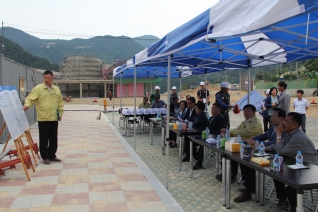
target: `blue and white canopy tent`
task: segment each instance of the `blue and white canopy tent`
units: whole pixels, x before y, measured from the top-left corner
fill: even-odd
[[[200,67],[202,71],[209,67],[225,70],[231,68],[244,69],[261,66],[309,59],[318,57],[318,0],[272,0],[268,1],[260,0],[222,0],[198,16],[167,34],[162,39],[151,45],[136,55],[133,59],[134,65],[139,67],[146,66],[168,66],[168,77],[170,74],[171,66],[177,66]],[[170,79],[168,78],[168,93],[170,89]],[[168,188],[168,179],[166,187]]]

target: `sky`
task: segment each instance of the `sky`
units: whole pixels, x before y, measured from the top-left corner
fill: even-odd
[[[119,0],[56,0],[52,1],[46,0],[1,0],[1,6],[0,21],[3,21],[4,26],[17,28],[27,33],[42,39],[61,39],[70,40],[74,38],[87,38],[104,35],[136,37],[144,35],[153,35],[161,38],[166,34],[195,17],[209,8],[220,0]]]

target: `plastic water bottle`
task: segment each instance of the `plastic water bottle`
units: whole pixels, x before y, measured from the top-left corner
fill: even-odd
[[[220,135],[218,135],[216,139],[216,147],[219,148],[220,148]]]
[[[210,131],[208,127],[206,127],[206,138],[209,138]]]
[[[230,140],[230,132],[228,128],[227,128],[225,136],[227,142],[228,141]]]
[[[264,155],[265,151],[265,146],[263,142],[262,141],[259,145],[259,151],[260,155]]]
[[[193,125],[192,122],[189,122],[188,129],[191,130],[193,129]]]
[[[296,165],[299,166],[303,166],[303,157],[300,150],[299,152],[298,150],[296,157]]]
[[[242,141],[240,134],[238,134],[237,139],[236,138],[237,143],[241,143]]]
[[[240,156],[242,160],[243,158],[244,152],[244,148],[245,146],[243,141],[241,139],[240,144],[241,144],[240,149]]]
[[[259,149],[259,142],[260,141],[256,140],[255,145],[255,150],[258,151]]]
[[[275,154],[275,158],[273,160],[273,166],[274,164],[273,171],[275,172],[279,172],[280,170],[280,161],[278,157],[280,156],[277,154]]]

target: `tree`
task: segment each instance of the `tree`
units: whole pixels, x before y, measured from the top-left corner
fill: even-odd
[[[310,59],[306,61],[304,65],[307,70],[311,72],[314,71],[318,71],[318,59]]]

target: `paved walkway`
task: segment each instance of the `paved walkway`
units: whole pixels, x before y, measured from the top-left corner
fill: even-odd
[[[17,164],[16,169],[5,170],[6,176],[0,176],[0,211],[107,211],[146,211],[183,211],[177,203],[139,157],[111,124],[102,115],[100,120],[96,119],[101,108],[99,105],[67,105],[63,120],[59,124],[59,145],[57,154],[58,158],[62,159],[62,163],[53,162],[49,165],[44,165],[41,159],[35,173],[28,169],[32,181],[27,180],[21,165]],[[38,142],[38,132],[36,124],[31,127],[31,134],[35,142]],[[9,145],[14,146],[11,141]]]

